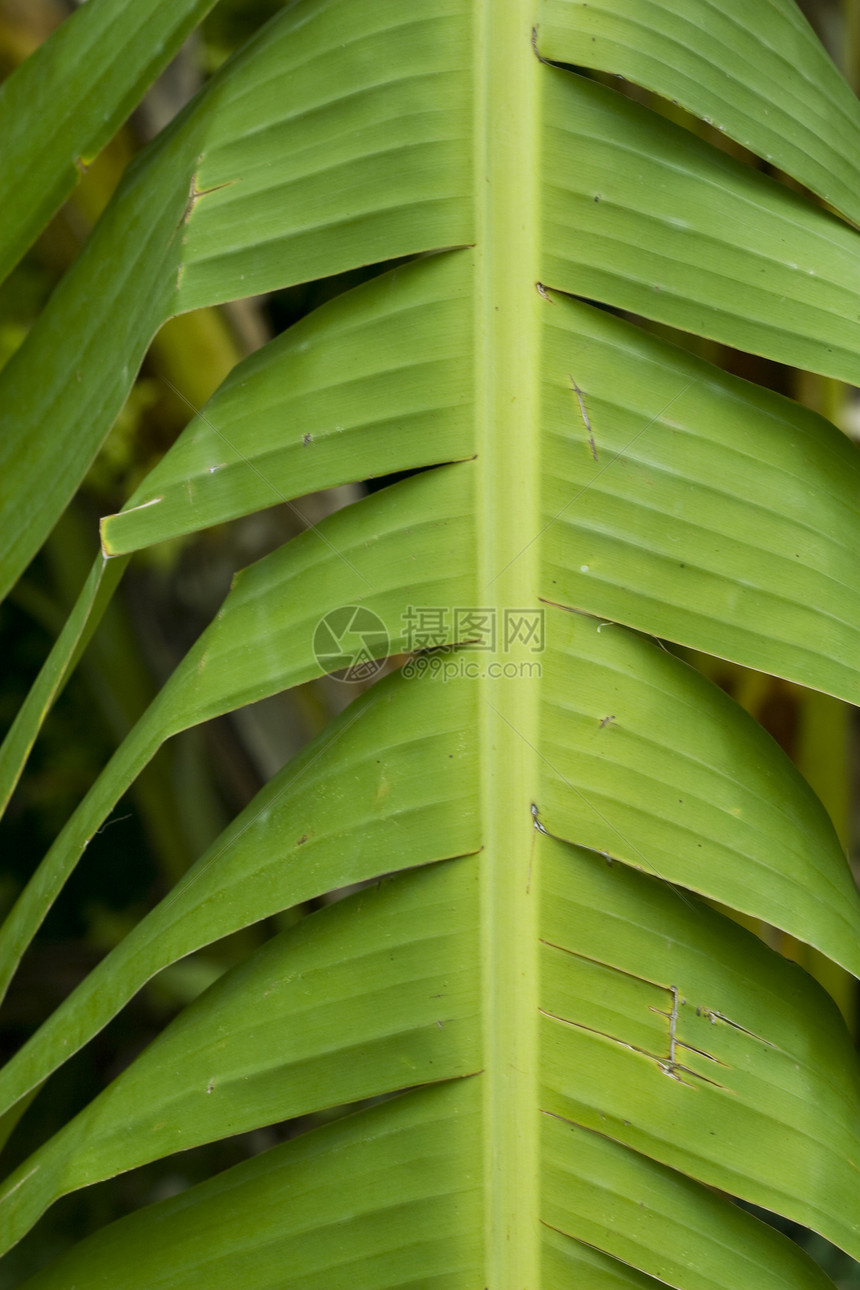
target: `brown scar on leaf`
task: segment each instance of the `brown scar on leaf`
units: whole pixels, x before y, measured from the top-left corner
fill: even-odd
[[[538,27],[533,25],[531,33],[531,43],[534,55],[543,64],[548,64],[548,60],[543,58],[540,54],[537,47],[538,35]]]
[[[196,189],[196,175],[192,180],[189,196],[183,216],[183,222],[187,224],[197,202],[201,197],[212,193],[233,185],[239,180],[231,180],[204,190]]]
[[[672,1006],[669,1013],[665,1013],[661,1010],[651,1007],[651,1011],[666,1017],[669,1021],[669,1056],[667,1061],[658,1063],[662,1070],[671,1078],[678,1078],[675,1072],[677,1066],[676,1055],[677,1036],[676,1031],[678,1015],[679,1000],[677,987],[673,985],[668,987],[672,997]]]
[[[725,1067],[726,1063],[707,1052],[685,1043],[677,1037],[677,1026],[679,1011],[679,994],[677,986],[669,986],[673,1003],[669,1013],[652,1007],[650,1010],[669,1019],[669,1055],[667,1060],[658,1060],[658,1065],[664,1074],[680,1083],[687,1083],[678,1073],[679,1071],[692,1076],[701,1082],[722,1088],[726,1086],[682,1064],[677,1057],[677,1049],[681,1048],[697,1054]],[[680,1000],[682,1004],[687,1000]]]
[[[627,1042],[612,1034],[551,1012],[542,1008],[538,1008],[541,1014],[551,1019],[572,1027],[601,1037],[624,1049],[655,1062],[661,1071],[678,1083],[694,1089],[697,1085],[683,1078],[681,1073],[692,1076],[694,1080],[719,1087],[724,1087],[717,1082],[687,1067],[675,1060],[673,1047],[673,1056],[667,1060],[644,1048]]]
[[[625,1049],[650,1058],[659,1062],[655,1055],[642,1048],[622,1040],[616,1036],[596,1028],[539,1007],[538,1012],[545,1017],[576,1029],[600,1036]]]
[[[700,1056],[720,1066],[727,1067],[728,1064],[705,1050],[698,1048],[677,1038],[677,1047],[682,1048],[689,1052],[695,1053]]]
[[[729,1018],[718,1011],[701,1006],[696,1008],[696,1015],[707,1017],[713,1025],[720,1021],[747,1035],[768,1047],[777,1049],[777,1045]]]
[[[650,978],[617,966],[617,965],[573,949],[541,936],[539,943],[558,950],[584,962],[590,963],[608,970],[619,975],[645,984],[659,990],[668,992],[670,988]],[[668,1016],[667,1012],[659,1015]]]
[[[725,1089],[727,1086],[677,1062],[672,1068],[670,1072],[663,1063],[657,1063],[664,1072],[677,1082],[691,1088],[696,1086],[688,1080],[682,1079],[678,1073],[679,1071],[694,1077],[694,1079],[717,1088]]]
[[[587,432],[592,455],[595,462],[599,460],[592,428],[584,400],[583,393],[571,374],[569,378],[573,391],[577,398],[582,419]]]
[[[541,822],[539,818],[539,809],[536,803],[532,802],[530,806],[530,811],[533,822],[533,828],[544,835],[551,836],[546,828]]]

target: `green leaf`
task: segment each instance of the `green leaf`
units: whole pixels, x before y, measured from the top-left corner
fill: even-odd
[[[860,1208],[857,1203],[857,1158],[860,1079],[851,1042],[833,1002],[801,969],[771,952],[753,935],[699,902],[682,901],[671,887],[545,838],[542,980],[543,1109],[636,1149],[700,1180],[823,1231],[844,1248],[860,1250]],[[824,1186],[809,1188],[812,1170],[821,1168]],[[577,1148],[571,1144],[570,1169],[577,1168]]]
[[[480,1185],[468,1166],[481,1146],[476,1082],[467,1079],[417,1091],[288,1142],[208,1182],[108,1228],[28,1283],[28,1290],[113,1288],[121,1275],[128,1290],[188,1290],[199,1285],[202,1268],[208,1290],[271,1290],[284,1285],[284,1273],[307,1290],[330,1290],[335,1285],[425,1288],[429,1290],[458,1290],[465,1283],[481,1279]],[[151,1218],[157,1219],[158,1241],[152,1239]]]
[[[860,974],[860,898],[831,821],[804,780],[767,734],[715,686],[666,651],[614,625],[556,612],[548,622],[548,649],[545,656],[540,820],[550,833],[604,852],[774,924],[817,946],[856,974]]]
[[[396,676],[376,684],[294,760],[287,763],[203,855],[162,902],[106,956],[0,1072],[0,1107],[11,1107],[104,1026],[145,982],[166,966],[219,938],[279,911],[334,890],[381,877],[390,870],[408,868],[480,849],[475,749],[464,736],[463,723],[472,721],[474,696],[463,684],[440,686]]]
[[[179,1017],[122,1076],[7,1180],[0,1196],[0,1249],[11,1246],[51,1202],[67,1192],[175,1151],[284,1119],[414,1085],[473,1073],[480,1065],[476,991],[477,869],[454,861],[443,867],[393,880],[342,901],[274,938],[242,965],[222,977]]]
[[[855,383],[860,382],[860,323],[855,286],[860,272],[860,240],[856,232],[782,185],[705,144],[692,134],[599,84],[547,67],[544,128],[545,172],[542,212],[545,246],[544,284],[622,308],[748,351]]]
[[[691,1290],[713,1290],[717,1287],[828,1287],[833,1285],[817,1265],[764,1223],[759,1223],[724,1197],[692,1184],[684,1177],[552,1113],[543,1118],[543,1140],[547,1169],[547,1224],[552,1231],[576,1237],[575,1241],[551,1243],[560,1254],[563,1249],[571,1278],[578,1263],[582,1284],[601,1286],[605,1283],[582,1265],[607,1266],[594,1251],[607,1248],[625,1264],[647,1270],[662,1284],[690,1286]],[[609,1284],[642,1285],[628,1267],[615,1267]]]
[[[4,191],[4,226],[0,246],[0,280],[6,277],[158,74],[166,67],[186,37],[211,8],[215,0],[138,0],[131,12],[124,0],[88,0],[0,85],[0,133],[5,141],[0,166],[0,191]]]
[[[406,20],[394,0],[355,0],[335,5],[319,0],[303,7],[301,22],[289,8],[219,73],[131,167],[98,225],[23,345],[0,374],[0,395],[9,427],[0,448],[0,469],[7,484],[0,520],[12,538],[0,562],[0,595],[4,595],[46,536],[83,477],[127,395],[149,343],[162,323],[176,313],[369,263],[472,241],[468,140],[470,87],[464,59],[469,45],[465,0],[432,0]],[[48,453],[55,467],[46,479],[41,463]],[[390,68],[380,83],[378,59]],[[329,69],[326,79],[318,75],[323,60]]]
[[[89,641],[127,565],[127,560],[108,560],[100,556],[95,562],[77,601],[41,670],[0,747],[0,817],[3,813],[18,781],[39,731],[52,705]]]
[[[420,472],[338,512],[235,577],[227,599],[57,837],[0,932],[3,987],[96,830],[160,745],[177,732],[350,664],[361,642],[366,675],[400,655],[401,673],[378,682],[274,780],[0,1074],[7,1127],[36,1088],[167,964],[255,922],[350,884],[374,882],[293,923],[196,999],[112,1083],[4,1180],[0,1229],[11,1246],[59,1195],[220,1137],[350,1105],[351,1115],[107,1228],[31,1281],[31,1286],[449,1287],[727,1290],[829,1285],[807,1256],[731,1199],[770,1209],[860,1255],[860,1072],[836,1004],[804,972],[727,916],[760,918],[860,975],[860,900],[832,822],[784,752],[729,696],[638,630],[854,699],[857,695],[857,451],[825,420],[657,341],[618,310],[857,383],[859,234],[817,203],[641,105],[534,55],[607,66],[634,20],[652,22],[627,68],[644,86],[699,110],[728,103],[726,127],[850,211],[856,104],[839,136],[844,89],[785,0],[712,10],[700,0],[588,6],[436,0],[296,0],[241,50],[137,161],[38,324],[0,378],[10,425],[5,586],[39,547],[121,408],[152,334],[171,313],[409,256],[413,259],[325,306],[237,368],[122,512],[103,520],[104,553],[126,553],[341,482]],[[30,704],[27,740],[75,657],[100,593],[91,583]]]
[[[633,7],[596,0],[538,0],[538,46],[544,58],[610,72],[664,95],[800,181],[853,221],[860,224],[860,107],[850,88],[834,66],[798,7],[789,0],[774,0],[766,5],[727,0],[717,6],[706,0],[641,0]]]
[[[288,12],[260,33],[233,62],[212,99],[212,114],[186,221],[182,264],[172,307],[177,312],[331,274],[352,266],[472,240],[471,170],[470,6],[462,0],[428,0],[410,12],[394,0],[351,0],[335,4],[317,0],[304,6],[300,20]]]
[[[777,674],[856,702],[860,697],[860,585],[855,554],[860,533],[860,466],[856,449],[831,423],[789,400],[729,375],[610,316],[552,293],[543,345],[548,433],[544,490],[545,597]],[[588,387],[575,391],[577,365],[589,371]]]
[[[382,658],[405,643],[407,611],[413,603],[472,602],[473,583],[467,559],[471,530],[471,474],[467,464],[419,475],[340,512],[238,575],[223,607],[119,749],[68,822],[0,928],[0,993],[4,992],[23,953],[86,846],[118,800],[167,738],[196,724],[325,673],[326,662],[315,646],[317,628],[326,615],[353,604],[365,608],[385,630],[371,639],[372,656]],[[332,671],[343,665],[341,659],[333,659]]]
[[[468,1160],[480,1150],[478,1083],[467,1079],[416,1091],[287,1143],[153,1208],[109,1226],[27,1285],[27,1290],[46,1290],[73,1282],[83,1290],[111,1286],[119,1275],[132,1278],[125,1284],[176,1290],[194,1285],[203,1261],[209,1287],[281,1285],[284,1267],[305,1286],[323,1289],[347,1274],[353,1286],[458,1286],[469,1276],[480,1279],[479,1194],[471,1181]],[[660,1242],[650,1260],[667,1272],[672,1250],[681,1246],[688,1283],[697,1287],[825,1287],[831,1284],[817,1266],[788,1241],[714,1193],[582,1131],[576,1137],[584,1158],[596,1155],[603,1167],[590,1174],[591,1185],[601,1186],[609,1157],[616,1167],[612,1185],[603,1197],[607,1215],[629,1220],[604,1229],[599,1237],[619,1253],[641,1258],[641,1245]],[[654,1286],[654,1281],[547,1225],[543,1235],[546,1257],[544,1286],[565,1286],[574,1268],[600,1290]],[[564,1168],[570,1153],[552,1149],[574,1131],[553,1117],[546,1117],[547,1151]],[[658,1205],[669,1200],[684,1207],[684,1217],[670,1227]],[[753,1233],[768,1262],[749,1263],[742,1252]],[[154,1249],[148,1218],[158,1218],[159,1243]],[[624,1192],[624,1182],[637,1188],[633,1201]],[[569,1223],[570,1213],[555,1214],[556,1221]],[[236,1215],[255,1215],[254,1222],[239,1222]]]
[[[471,336],[464,304],[471,288],[470,262],[465,256],[437,256],[394,270],[322,307],[238,365],[128,502],[122,513],[102,520],[102,543],[110,556],[234,518],[266,506],[356,479],[473,456],[470,400]]]

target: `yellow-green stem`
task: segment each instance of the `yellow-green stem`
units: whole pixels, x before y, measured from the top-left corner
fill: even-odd
[[[485,1144],[487,1285],[493,1290],[532,1290],[540,1283],[537,1190],[537,873],[532,864],[535,835],[531,811],[537,780],[535,676],[527,674],[537,658],[523,644],[505,647],[505,612],[538,607],[534,539],[538,531],[538,310],[552,307],[538,294],[538,249],[536,241],[539,64],[532,47],[532,8],[525,0],[485,1],[477,6],[476,63],[479,70],[476,97],[477,330],[476,403],[478,410],[480,549],[479,607],[495,610],[497,627],[496,652],[480,655],[482,669],[524,667],[525,675],[483,679],[481,711],[484,778],[483,922],[485,978]]]

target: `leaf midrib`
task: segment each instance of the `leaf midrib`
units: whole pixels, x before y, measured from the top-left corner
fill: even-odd
[[[538,461],[538,309],[550,306],[538,293],[538,74],[543,70],[532,49],[532,8],[523,0],[513,0],[501,10],[492,0],[481,0],[475,6],[476,408],[478,541],[476,607],[496,610],[498,631],[495,653],[480,654],[481,664],[517,662],[516,652],[502,653],[502,613],[537,605]],[[484,983],[484,1153],[486,1281],[498,1290],[522,1290],[540,1284],[538,1200],[537,1003],[537,874],[530,871],[535,832],[529,804],[537,799],[537,697],[533,680],[527,676],[511,680],[482,680],[480,712],[483,836],[481,885]]]

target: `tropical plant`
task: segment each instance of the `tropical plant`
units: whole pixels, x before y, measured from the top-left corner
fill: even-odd
[[[793,1219],[860,1257],[860,1079],[848,1033],[833,1001],[812,978],[713,905],[771,923],[860,976],[860,903],[841,845],[822,805],[774,741],[723,692],[659,642],[673,642],[858,701],[858,452],[827,419],[674,346],[622,313],[860,384],[860,108],[791,0],[419,0],[296,0],[257,33],[136,161],[41,317],[3,372],[4,591],[12,585],[60,516],[123,404],[153,334],[170,315],[371,264],[404,262],[323,306],[237,367],[120,512],[104,519],[94,569],[1,751],[5,802],[40,727],[135,550],[340,483],[414,472],[335,514],[237,576],[223,607],[83,799],[17,901],[1,932],[3,988],[90,839],[160,745],[181,730],[349,663],[353,628],[373,658],[414,653],[407,666],[377,681],[283,770],[0,1072],[6,1135],[44,1082],[166,964],[275,912],[357,883],[362,887],[279,934],[202,994],[96,1099],[5,1180],[0,1237],[8,1249],[60,1195],[200,1143],[329,1107],[359,1109],[99,1231],[27,1283],[31,1287],[479,1288],[822,1287],[833,1283],[805,1253],[730,1197]],[[0,103],[9,212],[3,264],[11,266],[207,5],[198,0],[91,0],[6,83]],[[797,189],[614,88],[618,76],[693,114],[797,182]]]

